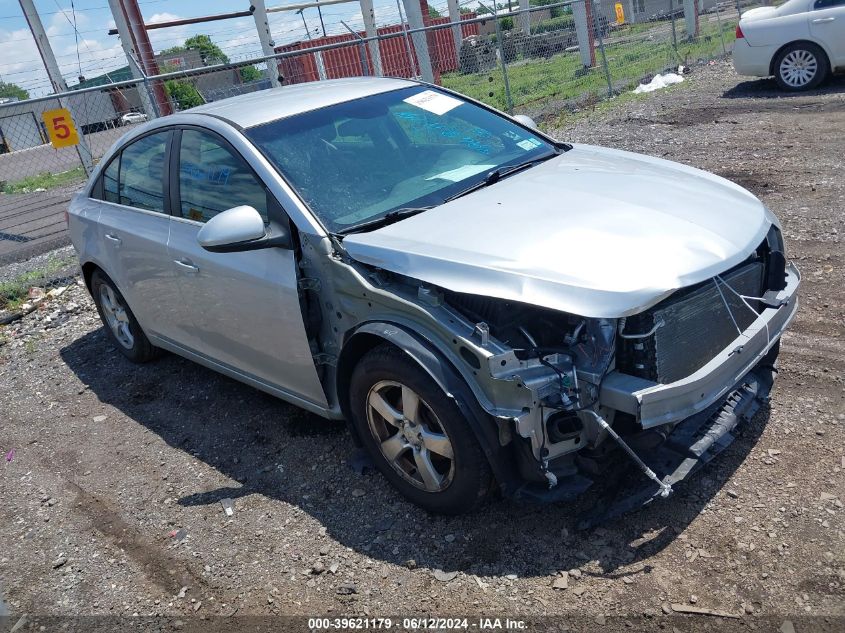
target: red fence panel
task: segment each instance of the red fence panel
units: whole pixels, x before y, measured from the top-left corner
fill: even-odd
[[[326,78],[330,79],[365,75],[361,59],[361,47],[353,33],[329,36],[283,45],[276,48],[276,52],[290,52],[318,46],[337,44],[341,46],[321,52]],[[419,69],[413,44],[406,41],[405,35],[379,40],[382,73],[386,76],[411,78],[419,75]],[[431,30],[428,34],[429,52],[433,66],[440,72],[451,72],[459,69],[459,61],[450,27]],[[281,59],[279,64],[286,85],[320,80],[316,53],[304,53],[296,56]],[[401,33],[409,26],[397,24],[378,28],[378,35]],[[461,25],[463,37],[479,34],[477,23]],[[369,74],[373,74],[374,67],[368,46],[364,45],[363,49],[367,61]],[[429,26],[449,24],[449,17],[430,19]],[[475,12],[460,16],[462,20],[476,17]],[[365,37],[363,31],[360,36]]]

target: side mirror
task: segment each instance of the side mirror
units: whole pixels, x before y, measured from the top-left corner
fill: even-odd
[[[514,120],[524,126],[534,130],[538,130],[538,127],[535,121],[530,117],[526,115],[518,114],[512,117]]]
[[[240,252],[280,246],[290,248],[290,237],[286,232],[278,231],[279,235],[271,235],[262,218],[256,209],[250,206],[237,206],[222,212],[210,219],[202,228],[197,235],[197,239],[201,247],[211,252]]]

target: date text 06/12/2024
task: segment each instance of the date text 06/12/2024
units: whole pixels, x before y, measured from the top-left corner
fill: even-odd
[[[338,618],[309,618],[308,627],[310,631],[333,630],[365,630],[369,629],[419,631],[466,630],[485,631],[513,630],[515,631],[526,630],[526,623],[522,620],[514,620],[507,618],[484,617],[474,618],[439,618],[435,617],[413,618],[376,618],[340,617]]]

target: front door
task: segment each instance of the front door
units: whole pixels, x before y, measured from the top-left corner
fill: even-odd
[[[809,14],[810,32],[814,39],[823,43],[832,56],[831,63],[832,68],[845,66],[845,0],[814,0],[812,9]]]
[[[326,406],[326,398],[318,378],[301,314],[294,251],[276,248],[236,253],[212,253],[199,246],[197,235],[204,223],[220,212],[239,205],[249,205],[258,210],[268,225],[287,221],[267,190],[241,156],[216,134],[198,129],[183,129],[178,149],[179,166],[169,244],[169,255],[189,316],[179,327],[190,348],[202,355],[320,406]]]

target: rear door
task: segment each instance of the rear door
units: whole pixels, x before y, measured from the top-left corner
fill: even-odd
[[[284,212],[245,160],[219,134],[200,128],[186,127],[177,133],[174,148],[178,162],[171,173],[173,214],[169,245],[169,258],[181,290],[188,317],[179,324],[180,333],[194,352],[250,377],[321,406],[326,406],[326,399],[316,371],[300,308],[296,262],[293,250],[274,248],[236,253],[212,253],[199,246],[197,235],[203,224],[222,211],[240,205],[249,205],[259,211],[268,226],[288,224]]]
[[[832,68],[845,66],[845,0],[814,0],[809,16],[811,36],[818,41],[823,43],[832,56],[831,63]]]
[[[180,296],[167,250],[170,222],[166,177],[172,130],[166,130],[149,134],[133,141],[114,157],[103,171],[101,212],[99,218],[99,240],[103,247],[103,264],[106,273],[114,282],[125,298],[130,308],[147,334],[172,336],[173,311],[179,308]]]

